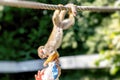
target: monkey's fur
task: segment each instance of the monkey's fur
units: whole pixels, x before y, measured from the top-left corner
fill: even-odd
[[[67,4],[66,6],[70,8],[69,14],[69,18],[65,19],[64,18],[66,14],[67,11],[65,10],[55,10],[55,11],[52,18],[53,23],[53,27],[54,26],[49,38],[47,42],[44,46],[40,46],[38,49],[38,55],[40,58],[44,58],[49,57],[51,53],[56,52],[59,47],[60,47],[62,40],[63,34],[63,30],[70,28],[73,24],[74,26],[75,21],[74,16],[76,16],[76,6],[72,4]]]

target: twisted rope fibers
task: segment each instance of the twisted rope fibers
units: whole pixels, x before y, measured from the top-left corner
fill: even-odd
[[[16,7],[27,8],[36,9],[40,9],[55,10],[57,9],[62,10],[69,10],[70,8],[69,7],[54,5],[50,4],[38,3],[40,2],[27,1],[13,0],[0,0],[0,5],[7,6]],[[85,11],[100,12],[109,12],[120,11],[120,7],[111,7],[105,6],[101,7],[93,6],[77,6],[77,11]]]

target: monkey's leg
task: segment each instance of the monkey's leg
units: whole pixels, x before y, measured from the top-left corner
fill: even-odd
[[[54,26],[59,26],[60,20],[59,18],[60,10],[55,10],[54,14],[53,15],[52,19]]]
[[[66,10],[62,10],[59,15],[60,22],[62,22],[63,21],[67,11]]]
[[[69,28],[74,25],[75,21],[74,16],[71,14],[70,14],[68,19],[63,20],[61,23],[61,25],[64,30]]]

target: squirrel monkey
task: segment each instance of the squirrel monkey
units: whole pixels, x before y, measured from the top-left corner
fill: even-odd
[[[44,46],[40,46],[38,49],[38,56],[41,58],[45,58],[49,57],[50,54],[54,52],[56,52],[56,51],[59,47],[61,45],[63,34],[63,30],[70,28],[73,24],[74,26],[75,20],[74,18],[76,15],[77,10],[76,12],[76,6],[72,4],[67,4],[66,7],[69,7],[69,13],[68,11],[69,18],[65,19],[64,18],[67,12],[67,10],[55,10],[55,11],[52,18],[53,23],[53,27],[54,26],[49,38],[47,42]],[[58,5],[61,6],[63,5]]]

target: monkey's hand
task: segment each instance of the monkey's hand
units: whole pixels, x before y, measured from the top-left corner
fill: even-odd
[[[75,16],[77,15],[77,9],[76,5],[75,5],[71,3],[68,4],[64,6],[71,8],[70,9],[69,14],[73,14],[71,15]]]

